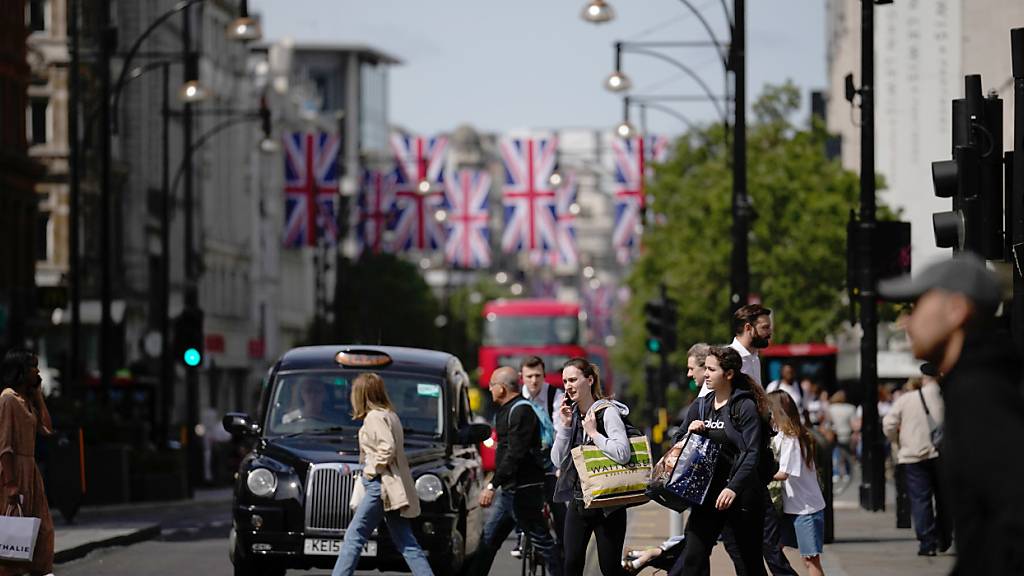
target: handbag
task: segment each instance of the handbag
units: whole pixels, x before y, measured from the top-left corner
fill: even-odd
[[[685,437],[674,445],[659,461],[652,471],[651,481],[646,492],[649,498],[670,509],[681,512],[691,507],[703,504],[713,477],[720,449],[719,444],[704,436],[689,431]]]
[[[37,537],[41,522],[40,518],[28,517],[23,517],[21,504],[8,506],[5,515],[0,516],[0,559],[19,561],[32,561]]]
[[[936,422],[932,416],[924,397],[922,389],[918,387],[919,396],[924,408],[930,432],[930,441],[938,451],[941,444],[943,436],[943,425]]]
[[[651,453],[647,436],[629,437],[630,447],[630,460],[625,464],[620,464],[611,459],[597,445],[587,444],[574,447],[571,451],[572,456],[579,478],[585,509],[643,504],[649,500],[645,493],[651,476]]]

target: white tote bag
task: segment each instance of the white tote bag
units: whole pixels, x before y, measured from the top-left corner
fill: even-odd
[[[0,517],[0,559],[19,561],[32,561],[37,536],[41,522],[40,518],[23,517],[21,505],[8,507],[6,514]]]

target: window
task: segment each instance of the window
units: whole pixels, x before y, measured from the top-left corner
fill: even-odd
[[[28,137],[29,143],[33,145],[40,144],[45,144],[48,140],[48,114],[49,102],[47,98],[33,98],[30,102],[28,123],[29,131]]]
[[[46,31],[47,27],[46,24],[48,19],[47,16],[49,5],[49,0],[29,0],[28,5],[27,21],[26,23],[30,32]]]
[[[40,207],[37,213],[37,220],[35,245],[36,261],[45,262],[49,260],[49,247],[51,213]]]

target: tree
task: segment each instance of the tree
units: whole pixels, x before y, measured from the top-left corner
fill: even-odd
[[[749,254],[751,294],[759,294],[763,303],[774,311],[776,342],[821,341],[838,327],[845,313],[846,251],[846,226],[850,210],[858,207],[858,176],[825,155],[828,135],[819,121],[801,129],[791,120],[799,107],[799,91],[792,83],[768,88],[753,106],[755,120],[748,128],[748,189],[756,215],[751,225]],[[650,187],[657,224],[646,227],[643,242],[646,248],[628,280],[634,296],[625,313],[622,344],[617,348],[617,364],[629,370],[633,397],[644,397],[643,365],[644,347],[643,301],[656,294],[658,283],[665,282],[670,296],[679,301],[678,335],[681,346],[673,359],[678,366],[684,364],[686,349],[694,342],[727,343],[732,339],[729,317],[731,194],[731,149],[721,124],[685,134],[676,144],[674,157],[656,168],[656,177]],[[880,203],[879,218],[892,216]]]

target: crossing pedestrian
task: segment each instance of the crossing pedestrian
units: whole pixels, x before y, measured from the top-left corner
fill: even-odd
[[[585,443],[595,445],[614,462],[624,465],[630,461],[631,452],[624,419],[629,413],[628,407],[617,401],[605,399],[597,368],[585,358],[573,358],[563,366],[562,375],[565,397],[558,411],[561,425],[558,429],[551,457],[560,470],[554,500],[568,504],[563,535],[566,576],[581,576],[584,570],[587,547],[592,535],[596,537],[598,557],[601,572],[606,576],[618,576],[626,573],[620,563],[627,526],[627,516],[625,507],[586,509],[578,476],[571,453],[572,449]]]
[[[933,440],[933,429],[942,426],[944,421],[944,406],[937,381],[933,377],[926,376],[912,383],[912,387],[898,398],[883,419],[883,430],[896,449],[897,465],[902,466],[904,471],[914,527],[919,543],[918,555],[934,556],[939,552],[944,552],[952,545],[952,526],[944,505],[939,474],[940,453]]]
[[[353,382],[350,397],[354,419],[363,421],[358,434],[360,457],[363,470],[357,490],[353,490],[352,501],[355,511],[346,530],[344,540],[331,576],[351,576],[355,571],[362,550],[372,533],[383,520],[387,526],[392,541],[402,554],[414,576],[433,576],[432,570],[422,549],[414,536],[409,519],[420,516],[420,505],[404,449],[404,432],[399,418],[387,393],[383,379],[376,373],[362,373]]]
[[[763,416],[769,411],[763,393],[752,379],[741,371],[743,362],[739,353],[730,347],[712,347],[706,359],[706,383],[711,393],[692,404],[683,425],[686,430],[707,436],[721,444],[721,450],[705,503],[692,509],[685,531],[685,547],[669,575],[694,576],[707,573],[711,551],[724,527],[729,526],[739,552],[743,574],[753,576],[765,574],[762,552],[765,489],[758,473],[758,463],[762,452]]]
[[[1024,458],[1018,457],[1016,444],[1024,435],[1024,400],[1021,395],[1021,359],[1014,352],[1008,337],[995,329],[994,315],[1001,302],[1000,282],[979,257],[964,252],[953,259],[933,264],[914,277],[906,276],[878,283],[880,295],[888,300],[916,302],[905,324],[914,356],[937,365],[945,404],[941,465],[944,478],[951,492],[957,562],[953,574],[1024,574],[1024,496],[1019,487],[1024,474]]]
[[[37,356],[28,350],[14,349],[7,352],[0,368],[3,389],[0,393],[0,477],[5,495],[4,509],[19,506],[21,516],[39,518],[40,524],[31,563],[0,560],[0,575],[31,574],[46,574],[52,572],[54,559],[54,529],[42,477],[35,460],[35,447],[37,435],[52,435],[53,426],[43,397]]]
[[[485,508],[499,502],[485,529],[485,536],[469,573],[475,576],[486,576],[490,571],[494,558],[502,543],[516,526],[529,535],[534,547],[541,553],[550,574],[560,576],[562,568],[560,556],[549,531],[543,514],[545,465],[541,439],[541,424],[528,400],[522,398],[519,382],[519,375],[513,368],[503,367],[493,371],[489,385],[493,401],[500,407],[495,416],[495,427],[497,435],[496,468],[492,479],[480,496],[479,504]],[[496,499],[499,490],[502,496]]]
[[[770,393],[776,390],[782,390],[788,393],[799,406],[803,407],[803,393],[801,388],[795,379],[795,370],[792,364],[784,364],[780,370],[780,378],[770,383],[766,388],[766,393]]]
[[[773,448],[779,453],[779,468],[773,479],[783,482],[782,499],[782,511],[785,516],[785,524],[792,527],[795,534],[797,547],[810,576],[823,576],[821,558],[824,542],[824,514],[825,504],[815,466],[815,441],[810,431],[804,424],[797,404],[787,392],[778,390],[768,394],[774,422],[779,432],[773,439]]]

